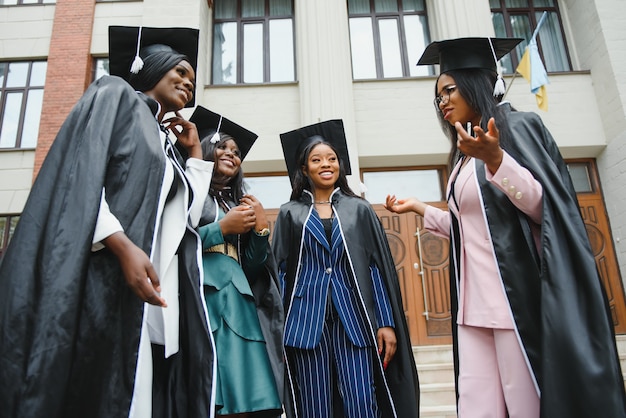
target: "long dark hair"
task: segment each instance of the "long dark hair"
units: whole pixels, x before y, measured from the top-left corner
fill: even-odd
[[[480,126],[483,130],[487,131],[487,124],[490,118],[494,117],[495,121],[500,133],[500,142],[502,146],[510,140],[510,134],[503,113],[498,105],[502,101],[502,96],[496,97],[493,96],[493,91],[497,76],[495,72],[485,69],[463,69],[459,70],[451,70],[441,74],[446,74],[454,79],[457,91],[474,111],[481,116]],[[436,113],[443,131],[448,137],[450,141],[451,147],[448,159],[448,169],[451,171],[456,163],[459,155],[457,147],[457,132],[454,126],[444,119],[441,111],[437,109]],[[437,83],[435,83],[435,97],[437,94]]]
[[[241,165],[236,175],[231,178],[227,179],[221,176],[216,171],[217,163],[214,168],[211,184],[210,191],[219,190],[230,186],[233,199],[235,203],[238,203],[245,193],[244,188],[244,175]],[[201,144],[204,160],[215,162],[215,152],[217,148],[227,140],[237,141],[231,136],[221,132],[219,134],[220,140],[212,144],[210,140],[214,132],[201,139]]]
[[[344,163],[336,149],[331,143],[327,141],[321,136],[318,136],[313,139],[309,140],[299,153],[293,183],[292,192],[290,200],[296,200],[300,198],[305,190],[307,190],[313,193],[313,185],[309,177],[304,174],[301,167],[307,166],[310,153],[317,145],[323,144],[329,146],[337,156],[340,168],[339,177],[335,183],[335,187],[339,187],[342,192],[348,196],[359,197],[351,189],[348,184]]]

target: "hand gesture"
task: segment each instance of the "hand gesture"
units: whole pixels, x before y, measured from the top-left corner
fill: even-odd
[[[128,285],[135,294],[143,301],[156,306],[167,307],[166,301],[158,295],[161,290],[159,278],[148,256],[142,249],[137,246],[122,232],[118,232],[106,238],[103,242],[118,258],[125,279]]]
[[[454,124],[457,131],[457,148],[465,155],[479,159],[484,161],[491,173],[495,173],[501,164],[503,156],[503,151],[499,144],[499,132],[495,124],[494,118],[490,118],[488,122],[488,131],[486,132],[479,126],[474,126],[473,130],[476,135],[475,137],[467,133],[459,121]]]
[[[256,220],[255,210],[249,205],[240,205],[229,210],[223,218],[219,220],[220,227],[223,235],[238,234],[242,234],[247,232],[255,226]]]
[[[186,148],[190,158],[195,158],[202,159],[202,152],[198,132],[195,124],[183,118],[179,112],[175,112],[176,117],[169,118],[163,121],[164,126],[172,132],[176,137],[178,142]]]
[[[383,368],[386,369],[389,363],[394,356],[397,348],[397,341],[394,329],[391,327],[382,327],[377,330],[377,334],[378,354],[381,355],[384,351],[383,364]]]
[[[246,205],[251,207],[254,210],[256,219],[255,225],[254,229],[258,232],[269,226],[266,215],[265,211],[261,203],[257,198],[249,194],[244,195],[240,201],[242,205]]]
[[[384,205],[387,210],[391,212],[400,214],[412,211],[419,214],[419,215],[423,216],[427,205],[414,197],[409,198],[405,199],[397,199],[395,195],[387,195],[386,201]]]

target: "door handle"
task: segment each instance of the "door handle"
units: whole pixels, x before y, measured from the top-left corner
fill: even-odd
[[[423,300],[424,306],[425,312],[424,310],[423,314],[428,322],[429,318],[429,309],[428,305],[426,285],[424,271],[423,266],[421,241],[420,230],[419,226],[417,226],[415,235],[417,239],[419,258],[419,264],[414,262],[414,268],[419,270],[419,274],[421,278],[423,294]]]

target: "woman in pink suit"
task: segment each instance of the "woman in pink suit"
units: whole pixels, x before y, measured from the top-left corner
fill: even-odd
[[[424,217],[425,228],[437,235],[450,238],[451,304],[459,417],[525,418],[610,417],[626,417],[624,389],[615,343],[611,318],[567,168],[552,137],[536,114],[516,111],[503,101],[503,82],[496,70],[496,62],[522,40],[517,39],[463,38],[431,43],[417,64],[439,64],[441,73],[437,80],[434,101],[442,128],[451,141],[450,164],[451,174],[447,189],[449,211],[440,210],[414,198],[404,199],[388,196],[385,207],[395,213],[415,212]]]

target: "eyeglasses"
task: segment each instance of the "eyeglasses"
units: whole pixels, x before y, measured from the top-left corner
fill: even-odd
[[[450,95],[455,91],[456,91],[457,86],[455,85],[449,85],[445,87],[444,87],[442,91],[439,95],[437,95],[433,101],[433,103],[436,109],[439,110],[440,106],[442,103],[446,104],[448,103],[450,99]]]

